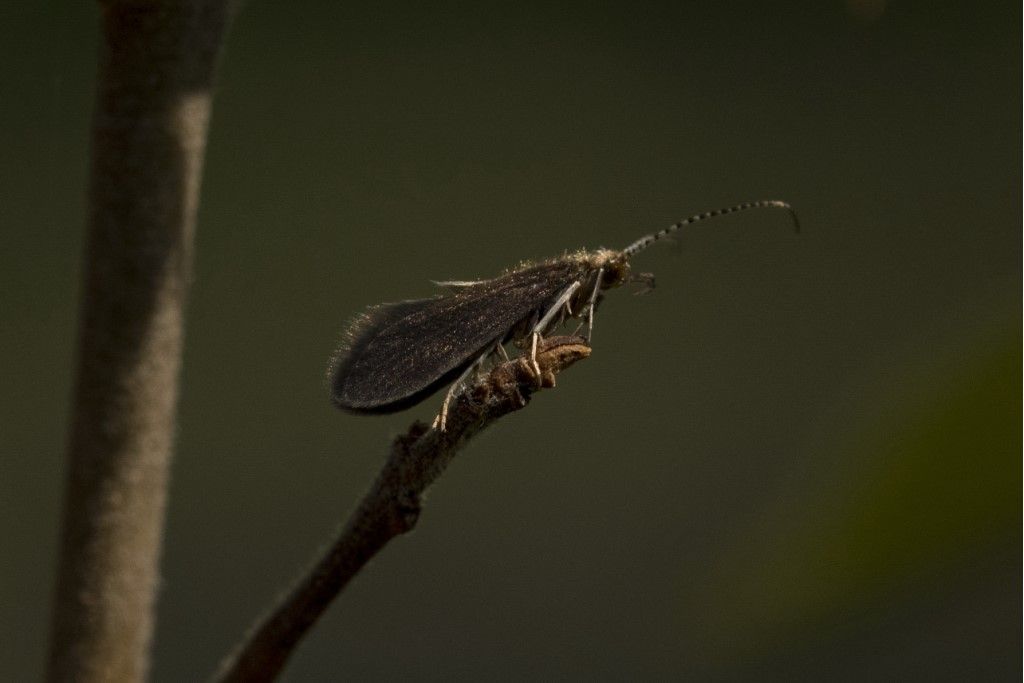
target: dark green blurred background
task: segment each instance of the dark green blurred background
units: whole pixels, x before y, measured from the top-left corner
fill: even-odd
[[[643,298],[613,291],[597,316],[594,353],[524,411],[506,418],[463,452],[433,491],[416,532],[395,542],[358,577],[295,656],[285,679],[616,679],[1019,680],[1021,663],[1021,18],[1019,2],[831,2],[592,4],[569,8],[394,5],[355,10],[337,2],[249,2],[233,28],[220,77],[203,188],[153,678],[165,682],[202,678],[331,535],[367,487],[396,432],[437,410],[440,396],[407,413],[377,419],[345,415],[331,408],[321,376],[344,322],[365,305],[431,294],[430,280],[488,277],[521,260],[585,246],[618,247],[691,213],[753,198],[785,198],[799,208],[805,233],[795,236],[779,212],[750,213],[705,224],[637,258],[634,267],[658,274],[658,290]],[[0,11],[3,248],[0,252],[0,469],[0,680],[31,680],[41,675],[53,573],[75,330],[97,17],[92,3],[10,3]]]

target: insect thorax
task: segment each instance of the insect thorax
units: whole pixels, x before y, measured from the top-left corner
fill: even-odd
[[[600,289],[607,289],[620,286],[629,280],[631,271],[627,256],[621,251],[606,249],[600,249],[585,255],[589,269],[593,272],[601,271]]]

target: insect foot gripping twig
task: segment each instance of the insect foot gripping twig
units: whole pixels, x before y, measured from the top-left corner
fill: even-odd
[[[455,398],[446,434],[450,436],[461,435],[467,428],[465,423],[474,424],[481,422],[488,423],[507,413],[526,407],[533,393],[543,388],[552,388],[556,385],[555,376],[566,368],[590,355],[591,349],[584,338],[577,336],[556,336],[539,340],[535,357],[524,355],[498,365],[478,381],[470,386]]]
[[[540,371],[538,380],[530,358],[522,357],[502,362],[454,396],[447,430],[430,429],[426,423],[418,421],[392,443],[390,455],[370,489],[344,527],[340,535],[269,614],[254,627],[235,651],[224,661],[214,679],[217,683],[270,681],[276,678],[302,639],[348,582],[392,539],[412,529],[420,518],[422,494],[444,471],[460,448],[478,433],[504,415],[523,408],[538,389],[554,387],[556,374],[592,353],[584,338],[573,336],[557,336],[540,341],[535,359]]]

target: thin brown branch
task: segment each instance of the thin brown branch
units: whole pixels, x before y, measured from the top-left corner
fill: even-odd
[[[75,383],[67,457],[67,479],[48,675],[50,681],[139,681],[147,673],[165,508],[167,475],[171,457],[183,332],[183,321],[214,71],[227,25],[229,9],[225,0],[108,1],[101,3],[101,37],[93,127],[87,230]]]
[[[414,528],[420,514],[422,493],[440,476],[459,450],[474,436],[504,415],[526,406],[532,392],[537,389],[537,381],[526,361],[520,358],[499,365],[459,396],[449,416],[446,431],[441,432],[418,421],[392,444],[390,455],[370,490],[352,515],[335,542],[271,613],[258,623],[237,650],[223,664],[215,679],[221,683],[270,681],[275,679],[304,635],[363,566],[392,539]],[[590,354],[590,347],[579,337],[555,337],[541,345],[537,358],[541,369],[541,387],[554,387],[557,373]]]

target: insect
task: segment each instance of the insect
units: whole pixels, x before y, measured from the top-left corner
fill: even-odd
[[[653,275],[632,275],[629,259],[655,242],[684,227],[709,218],[757,208],[779,208],[788,211],[798,231],[800,226],[790,204],[776,200],[760,200],[694,215],[657,232],[644,236],[621,250],[579,251],[538,263],[522,265],[489,280],[438,282],[445,292],[433,297],[371,307],[349,324],[344,345],[333,355],[328,372],[333,404],[353,413],[392,413],[415,405],[448,384],[449,388],[434,426],[444,432],[449,406],[460,387],[491,358],[509,359],[504,347],[509,341],[528,351],[530,365],[540,382],[537,348],[544,334],[571,318],[582,318],[578,332],[586,325],[585,340],[591,340],[595,310],[603,297],[602,291],[633,281],[653,286]]]

